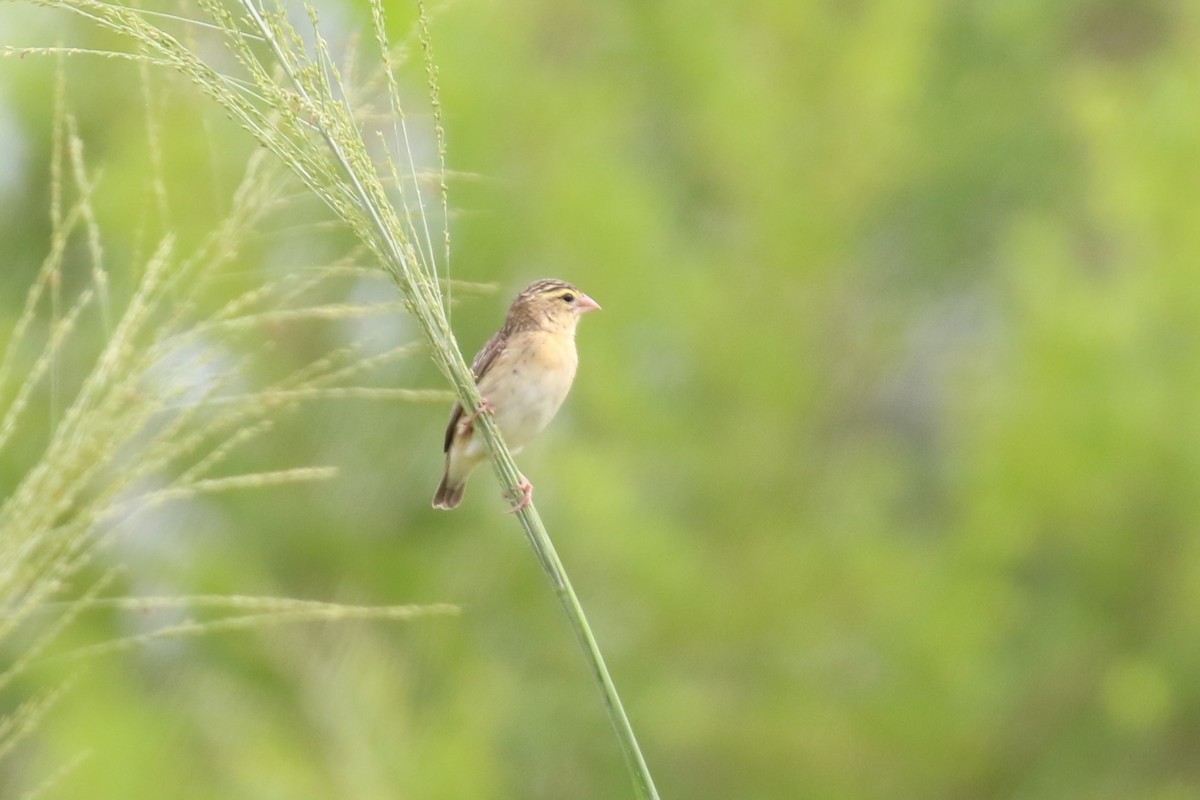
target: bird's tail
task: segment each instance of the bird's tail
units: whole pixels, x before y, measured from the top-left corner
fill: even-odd
[[[455,508],[461,503],[465,490],[465,480],[461,480],[451,484],[449,478],[450,478],[448,469],[442,479],[435,493],[432,504],[434,508],[448,510]]]

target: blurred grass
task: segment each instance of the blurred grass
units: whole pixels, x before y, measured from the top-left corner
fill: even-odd
[[[411,354],[413,346],[394,347],[369,355],[358,340],[333,348],[288,370],[285,360],[273,359],[283,371],[261,386],[246,385],[252,360],[271,354],[271,346],[246,348],[245,333],[284,328],[299,332],[316,322],[357,321],[381,311],[378,304],[313,302],[312,295],[337,280],[362,275],[341,265],[294,271],[234,294],[209,295],[265,218],[280,209],[281,177],[253,155],[227,214],[192,254],[178,256],[173,235],[165,236],[142,267],[127,299],[112,303],[102,232],[92,200],[97,180],[90,176],[75,118],[65,110],[61,79],[56,91],[50,183],[50,249],[25,296],[0,359],[0,452],[7,450],[17,477],[0,506],[0,603],[0,643],[9,654],[0,676],[0,690],[38,673],[46,655],[83,611],[102,605],[143,610],[220,608],[230,613],[216,619],[163,624],[150,631],[69,649],[74,658],[141,647],[158,639],[257,628],[284,622],[407,619],[455,610],[453,606],[358,606],[271,598],[204,597],[97,599],[115,580],[110,566],[89,577],[96,549],[161,506],[229,492],[332,479],[337,470],[323,466],[227,472],[232,456],[269,432],[300,401],[320,397],[448,402],[448,392],[347,385],[375,368]],[[0,756],[9,755],[33,735],[63,692],[46,688],[0,718]],[[52,782],[62,774],[52,768],[42,779]],[[161,203],[165,187],[153,188]]]

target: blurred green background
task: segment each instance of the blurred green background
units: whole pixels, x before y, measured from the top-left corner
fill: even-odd
[[[458,0],[438,10],[432,26],[451,170],[453,276],[501,287],[455,305],[454,326],[468,358],[498,325],[510,296],[532,278],[573,280],[605,307],[580,328],[581,369],[571,399],[550,431],[518,457],[604,649],[663,798],[1186,798],[1200,796],[1200,122],[1200,5],[1172,0],[622,2]],[[551,590],[485,469],[452,515],[432,511],[446,407],[338,399],[307,405],[243,458],[253,468],[331,463],[338,480],[184,501],[107,544],[99,561],[125,564],[115,592],[133,594],[272,594],[360,603],[455,602],[460,618],[283,627],[163,643],[90,662],[60,706],[0,769],[0,794],[14,796],[86,753],[46,796],[66,798],[608,798],[634,796],[598,696]],[[66,100],[102,181],[97,199],[117,299],[159,226],[194,242],[216,222],[253,145],[181,80],[155,95],[169,215],[152,195],[144,90],[136,66],[78,58],[66,63]],[[8,331],[47,247],[54,58],[0,59],[0,330]],[[0,10],[0,45],[122,46],[78,20],[11,2]],[[296,234],[279,225],[244,255],[247,277],[339,254],[312,206]],[[76,646],[138,631],[144,619],[89,613],[66,636]],[[362,4],[321,4],[334,45],[369,26]],[[416,358],[385,377],[397,385],[442,388],[436,369]],[[390,344],[417,337],[407,319],[371,324]],[[21,451],[0,464],[4,491],[38,454]],[[416,108],[426,92],[419,63],[404,75]],[[415,12],[400,0],[388,6],[399,38]],[[357,298],[390,299],[384,280],[354,286]],[[17,688],[52,685],[63,670],[46,670]],[[284,332],[284,348],[316,346]]]

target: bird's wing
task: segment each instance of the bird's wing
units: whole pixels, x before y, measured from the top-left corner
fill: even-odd
[[[477,384],[479,383],[500,354],[504,350],[510,336],[509,332],[506,327],[495,334],[476,355],[472,363],[472,370]]]
[[[444,444],[444,452],[448,452],[453,441],[457,424],[463,413],[463,409],[460,403],[456,402],[452,410],[448,426],[445,433]]]
[[[472,363],[472,371],[477,385],[504,349],[509,337],[508,329],[502,329],[493,336],[476,355]],[[455,403],[444,438],[444,452],[448,452],[453,441],[458,423],[464,413],[464,409],[460,403]]]

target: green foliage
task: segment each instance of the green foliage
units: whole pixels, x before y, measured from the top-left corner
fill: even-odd
[[[493,332],[510,291],[549,274],[573,280],[605,306],[580,333],[581,369],[572,397],[546,438],[520,455],[610,662],[664,797],[1186,798],[1200,793],[1197,769],[1200,576],[1197,324],[1195,185],[1200,169],[1200,108],[1192,98],[1200,20],[1188,3],[930,3],[478,2],[451,4],[434,18],[456,278],[501,284],[499,297],[455,292],[454,327],[468,350]],[[79,576],[83,591],[120,564],[104,595],[320,597],[353,605],[452,602],[465,613],[409,627],[345,622],[166,640],[93,660],[3,763],[4,794],[35,786],[87,751],[47,796],[150,797],[173,785],[186,797],[621,797],[629,791],[607,723],[543,580],[485,482],[453,516],[427,509],[439,466],[444,409],[326,396],[301,405],[228,461],[230,475],[312,463],[338,467],[329,482],[187,498],[112,536]],[[65,93],[93,165],[114,325],[165,231],[186,254],[216,227],[249,154],[245,139],[217,113],[195,122],[202,100],[155,70],[144,93],[136,65],[67,58]],[[48,245],[55,61],[31,56],[0,60],[0,103],[26,157],[5,191],[0,307],[10,331]],[[351,249],[320,208],[288,204],[203,297],[212,310],[286,267],[330,265]],[[178,611],[94,608],[63,632],[55,653],[188,621]],[[15,5],[3,44],[115,49],[111,36]],[[57,318],[44,302],[33,342],[45,343],[90,281],[86,221],[80,218]],[[52,661],[8,686],[6,719],[34,719],[69,665]],[[271,350],[296,370],[346,341],[284,324]],[[438,385],[424,358],[383,365],[372,387]],[[369,10],[330,5],[333,53],[370,25]],[[345,327],[382,333],[388,349],[416,337],[408,318],[370,317]],[[413,117],[413,151],[433,167],[439,151],[431,117]],[[386,283],[347,278],[348,294],[319,304],[387,300]],[[23,430],[35,441],[50,425],[48,376]],[[400,96],[423,96],[428,78],[419,62],[401,66]],[[146,117],[157,120],[164,204],[156,200]],[[20,474],[14,443],[0,458],[5,496]],[[415,9],[388,7],[392,36],[404,34]],[[284,365],[253,362],[254,387],[268,386]],[[71,364],[60,361],[58,419],[66,412]],[[16,638],[3,645],[8,660],[30,642]],[[254,337],[224,346],[254,355]],[[99,326],[93,304],[78,319]]]

